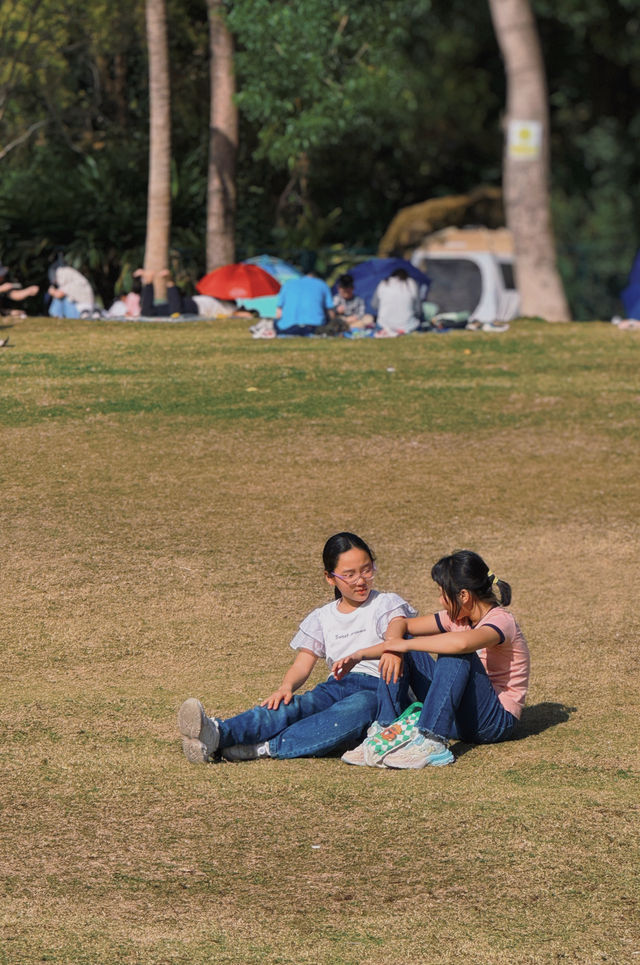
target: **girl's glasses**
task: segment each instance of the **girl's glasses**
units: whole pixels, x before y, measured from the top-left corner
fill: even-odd
[[[335,572],[331,572],[330,575],[340,580],[350,586],[354,586],[362,579],[369,581],[374,578],[376,570],[375,564],[371,564],[363,568],[359,574],[353,575],[342,575]]]

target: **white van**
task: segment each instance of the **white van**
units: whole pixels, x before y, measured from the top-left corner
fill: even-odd
[[[472,229],[447,229],[428,240],[410,256],[411,263],[428,275],[431,281],[428,296],[433,314],[456,313],[469,313],[468,320],[486,323],[510,321],[520,313],[520,298],[514,282],[513,255],[504,249],[506,245],[494,245],[494,251],[468,248],[486,232]]]

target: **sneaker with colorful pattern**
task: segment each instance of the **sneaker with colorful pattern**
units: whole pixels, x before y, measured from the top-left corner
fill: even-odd
[[[417,727],[418,720],[422,707],[422,703],[414,702],[391,724],[383,729],[376,735],[364,741],[364,758],[367,766],[379,766],[389,753],[402,747],[410,742],[418,734]]]

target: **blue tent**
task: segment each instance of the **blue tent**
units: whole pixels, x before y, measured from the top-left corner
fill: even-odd
[[[264,254],[244,260],[248,264],[253,264],[262,268],[278,281],[281,285],[292,278],[301,277],[302,273],[296,268],[278,257]],[[262,317],[271,318],[275,316],[278,295],[273,296],[265,296],[254,298],[240,298],[237,303],[248,309],[256,309]]]
[[[395,270],[401,268],[418,283],[421,299],[425,301],[430,282],[430,278],[410,262],[400,258],[374,258],[356,265],[348,271],[354,281],[354,293],[364,298],[367,312],[375,314],[371,304],[372,297],[379,282],[387,278]]]
[[[636,255],[631,270],[627,286],[621,293],[621,297],[628,318],[640,318],[640,250]]]

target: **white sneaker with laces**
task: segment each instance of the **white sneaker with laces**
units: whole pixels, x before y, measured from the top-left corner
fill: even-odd
[[[365,746],[370,738],[378,734],[382,730],[382,726],[375,720],[367,730],[367,736],[361,744],[354,748],[346,752],[341,756],[341,760],[346,763],[357,766],[370,766],[365,759]],[[376,763],[372,766],[384,766]]]
[[[182,738],[183,751],[188,760],[193,763],[206,763],[211,759],[218,747],[220,736],[218,724],[216,720],[207,716],[200,701],[195,698],[189,698],[183,702],[178,713],[178,725]]]

